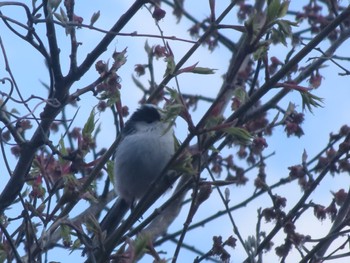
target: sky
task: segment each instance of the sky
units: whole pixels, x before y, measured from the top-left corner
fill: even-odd
[[[350,124],[348,115],[350,108],[348,101],[350,93],[346,77],[338,77],[340,70],[333,65],[330,65],[320,71],[324,77],[321,87],[317,89],[316,95],[325,99],[323,108],[314,109],[312,114],[307,112],[303,128],[305,135],[300,138],[287,138],[282,127],[275,129],[273,137],[267,138],[268,148],[265,153],[276,153],[267,162],[268,183],[276,182],[279,178],[287,176],[289,172],[288,167],[301,162],[301,155],[305,148],[310,157],[323,149],[331,132],[337,132],[343,124]],[[13,35],[0,23],[0,33],[10,64],[23,96],[27,99],[34,91],[45,96],[46,92],[40,82],[48,82],[48,76],[43,59],[26,44]],[[217,69],[215,75],[205,76],[194,76],[190,74],[184,74],[179,77],[179,82],[183,92],[195,91],[201,95],[214,96],[228,64],[229,52],[223,47],[219,47],[212,55],[204,48],[197,50],[184,66],[199,62],[198,66],[208,67]],[[101,57],[102,61],[110,59],[114,50],[120,51],[127,47],[127,63],[117,72],[121,77],[123,103],[130,106],[131,112],[137,108],[142,93],[136,89],[131,77],[135,64],[148,62],[143,50],[146,38],[140,37],[117,37]],[[131,1],[106,0],[98,2],[91,0],[76,0],[77,15],[84,17],[84,23],[88,23],[92,14],[100,9],[101,16],[94,26],[109,29],[114,22],[130,5]],[[185,243],[196,244],[203,251],[209,251],[211,244],[211,236],[220,233],[226,238],[233,233],[228,218],[224,216],[215,222],[215,227],[200,228],[186,235]],[[269,198],[263,197],[259,202],[255,202],[233,214],[236,223],[245,239],[254,233],[257,214],[256,210],[266,202],[270,202]],[[146,8],[143,8],[122,31],[126,33],[136,32],[159,35],[159,31]],[[328,177],[312,197],[313,201],[327,204],[331,199],[331,192],[350,184],[349,175],[340,175],[335,179]],[[191,24],[184,17],[180,23],[176,24],[170,10],[166,8],[167,16],[158,23],[165,35],[181,37],[187,39],[191,39],[187,31]],[[77,30],[77,36],[83,43],[79,48],[78,60],[81,61],[93,46],[104,36],[100,33],[85,29]],[[105,113],[98,116],[102,129],[98,142],[100,146],[108,147],[116,136],[111,114]],[[320,237],[328,231],[329,220],[316,224],[312,214],[306,214],[302,224],[298,225],[298,232],[309,233]],[[230,187],[232,204],[238,203],[254,191],[253,184],[256,170],[247,175],[251,178],[247,187]],[[88,94],[83,96],[74,126],[82,126],[91,110],[97,101]],[[287,209],[292,207],[302,194],[297,183],[279,189],[275,192],[288,197]],[[59,41],[61,48],[61,65],[66,71],[69,59],[69,39],[62,29],[58,29]],[[188,0],[185,7],[193,11],[198,20],[204,19],[208,13],[208,4],[206,0],[200,5],[195,0]],[[212,197],[201,207],[195,217],[195,221],[206,217],[222,203],[216,198]],[[176,41],[168,41],[178,62],[192,44]],[[72,91],[87,85],[97,78],[97,73],[92,69],[76,84],[72,87]],[[80,252],[69,255],[64,250],[58,254],[50,253],[50,260],[65,262],[65,258],[81,260]],[[186,124],[179,120],[175,132],[177,137],[182,140],[187,136]],[[285,106],[292,100],[301,109],[301,99],[299,94],[295,92],[282,101]],[[170,228],[169,233],[181,229],[186,213],[183,213]],[[179,262],[193,261],[194,255],[183,250],[180,254]],[[18,19],[24,19],[23,10],[17,8],[9,10],[9,14]],[[232,262],[241,262],[247,256],[238,253],[239,250],[232,251]],[[217,15],[231,1],[217,1]],[[285,49],[277,48],[270,51],[278,57],[285,54]],[[162,43],[159,38],[148,38],[149,46]],[[300,1],[291,1],[291,10],[299,10]],[[0,56],[0,77],[5,74],[3,58]],[[229,23],[236,23],[235,13],[223,21]],[[229,31],[225,35],[238,40],[239,34]],[[195,123],[200,119],[202,112],[194,112],[193,117]],[[165,250],[169,249],[170,256],[175,247],[171,244],[161,248]],[[164,73],[156,71],[156,79],[161,80]],[[32,101],[28,104],[33,108],[38,105],[38,101]],[[39,105],[34,113],[39,114],[43,105]],[[44,36],[44,28],[39,26],[38,31]],[[347,54],[344,46],[338,54]],[[13,168],[17,160],[10,160],[10,164]],[[320,55],[315,52],[307,58]],[[277,259],[268,256],[265,261]],[[76,110],[67,113],[72,117]],[[144,77],[140,80],[146,83],[147,79]],[[171,82],[169,86],[175,87],[175,83]],[[284,237],[280,235],[279,239],[281,243]],[[273,226],[266,224],[267,230]],[[24,111],[23,107],[16,110]],[[8,177],[7,173],[0,176]],[[159,61],[159,66],[164,63]],[[148,262],[146,257],[143,262]],[[1,191],[4,185],[0,185]]]

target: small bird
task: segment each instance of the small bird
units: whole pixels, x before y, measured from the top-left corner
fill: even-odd
[[[119,198],[113,205],[100,224],[101,230],[110,233],[116,228],[129,208],[133,206],[135,202],[142,198],[153,182],[161,173],[173,155],[175,150],[175,142],[172,123],[164,121],[163,116],[159,109],[155,106],[150,104],[144,104],[132,114],[130,118],[126,123],[121,133],[120,143],[117,147],[115,154],[114,177],[114,188]]]
[[[132,114],[130,118],[125,124],[120,136],[120,141],[116,149],[115,155],[114,172],[114,188],[119,198],[113,205],[100,224],[101,231],[106,233],[107,236],[115,230],[128,210],[134,203],[142,198],[149,189],[152,183],[158,178],[174,154],[175,150],[175,140],[173,128],[173,123],[165,120],[164,115],[156,106],[149,104],[144,104]],[[97,246],[83,252],[92,253],[100,253],[100,245]],[[96,239],[93,235],[92,239]]]
[[[160,174],[166,166],[174,153],[174,139],[172,123],[165,122],[163,118],[164,116],[156,106],[149,104],[145,104],[133,113],[130,118],[126,123],[121,135],[121,140],[116,150],[115,156],[114,175],[114,184],[116,193],[130,205],[142,198],[152,183]]]

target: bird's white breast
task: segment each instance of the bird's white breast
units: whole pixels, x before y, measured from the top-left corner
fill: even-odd
[[[173,130],[165,123],[156,122],[145,125],[135,125],[136,131],[132,134],[125,136],[119,145],[116,151],[115,162],[115,188],[118,195],[130,203],[143,196],[154,179],[158,177],[167,164],[174,152],[174,143]]]

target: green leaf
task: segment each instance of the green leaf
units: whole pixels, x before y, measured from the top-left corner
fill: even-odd
[[[19,112],[17,109],[13,108],[14,109],[11,109],[10,113],[15,114],[15,115],[20,113]]]
[[[203,67],[196,67],[190,72],[198,74],[214,74],[216,69],[214,69]]]
[[[279,25],[279,30],[281,30],[286,36],[290,36],[292,33],[291,25],[292,26],[298,25],[287,20],[281,19],[277,21],[278,27]]]
[[[147,250],[147,248],[151,241],[152,240],[150,236],[145,234],[138,236],[135,241],[130,241],[128,245],[132,247],[135,257],[136,258],[140,258],[144,255]],[[136,262],[135,260],[134,262]]]
[[[81,244],[81,243],[80,239],[76,239],[73,243],[71,247],[71,252],[75,251],[76,249],[80,248]]]
[[[171,122],[179,116],[184,109],[183,105],[179,103],[175,103],[170,105],[169,106],[168,104],[164,110],[160,110],[162,113],[162,121],[167,122]]]
[[[66,148],[65,145],[64,138],[62,135],[59,141],[59,149],[62,154],[65,155],[68,153]]]
[[[55,12],[59,5],[60,5],[61,1],[62,0],[50,0],[49,3],[50,6],[53,12]]]
[[[170,56],[165,59],[165,60],[167,63],[166,70],[163,76],[163,77],[167,77],[166,76],[174,73],[176,66],[174,59],[174,57],[172,56]]]
[[[82,135],[85,137],[91,138],[92,136],[92,132],[94,131],[95,127],[95,108],[93,108],[87,121],[84,126],[82,131]]]
[[[267,21],[270,22],[275,20],[278,16],[281,5],[280,0],[272,0],[268,3],[267,12]]]
[[[214,127],[219,126],[217,125],[223,124],[221,123],[225,120],[224,119],[222,115],[212,115],[208,117],[205,123],[205,129],[209,129],[210,130]],[[214,131],[210,131],[209,134],[214,133],[216,132]]]
[[[61,15],[57,13],[54,13],[54,15],[58,21],[62,23],[62,24],[66,24],[67,20],[64,19],[66,18]]]
[[[264,41],[260,43],[259,42],[259,46],[253,54],[253,58],[256,60],[257,60],[264,57],[266,54],[269,48],[269,43],[268,41]]]
[[[97,204],[99,202],[95,196],[95,195],[90,192],[91,191],[85,191],[87,192],[83,192],[85,193],[81,195],[81,198],[90,202],[90,203],[94,203]],[[95,185],[90,186],[93,188],[94,188]]]
[[[95,141],[98,135],[101,131],[101,124],[97,125],[97,127],[95,129],[94,136],[93,137]]]
[[[278,17],[280,18],[285,16],[288,10],[290,1],[283,1],[281,5],[280,6],[278,13]]]
[[[79,184],[76,178],[73,174],[66,174],[63,178],[64,190],[65,192],[70,191],[72,191],[72,189],[76,189],[77,188]]]
[[[219,149],[215,148],[217,147],[211,146],[209,148],[212,152],[216,153],[220,153]]]
[[[180,173],[180,172],[186,174],[192,174],[192,175],[196,174],[197,171],[194,169],[192,163],[193,159],[191,154],[187,151],[185,151],[179,158],[171,168],[171,169],[176,171]]]
[[[278,29],[272,28],[271,31],[271,39],[273,44],[277,44],[281,43],[285,46],[287,46],[286,35],[283,33],[284,32]]]
[[[180,97],[178,93],[175,89],[167,87],[165,87],[167,91],[168,91],[171,98],[172,99],[177,102],[180,102]]]
[[[300,93],[302,97],[302,107],[304,111],[306,107],[312,114],[312,109],[315,107],[322,107],[323,101],[324,99],[317,96],[309,92],[300,92]]]
[[[292,34],[292,26],[298,26],[298,23],[292,22],[288,20],[280,19],[272,23],[273,25],[277,25],[279,27],[277,28],[272,28],[271,31],[271,37],[272,41],[274,44],[281,43],[286,46],[287,46],[286,38],[291,36]]]
[[[112,94],[108,93],[109,95],[104,97],[108,98],[107,102],[107,106],[110,107],[114,105],[114,104],[120,100],[120,93],[119,89],[116,89],[114,93]]]
[[[253,138],[253,136],[246,130],[242,128],[234,127],[230,127],[224,129],[225,132],[230,135],[240,143],[240,144],[245,145],[249,145],[251,142]]]
[[[61,225],[60,230],[62,239],[63,239],[64,244],[70,244],[71,242],[71,240],[70,227],[69,227],[66,225]]]
[[[109,162],[108,160],[106,164],[107,168],[107,173],[111,183],[114,185],[114,162],[111,160],[109,160]]]
[[[245,89],[241,87],[237,87],[234,92],[234,96],[239,100],[239,102],[243,104],[244,103],[248,100],[248,95]]]
[[[62,18],[63,16],[64,21],[67,22],[68,22],[68,18],[66,13],[62,7],[60,7],[60,14]]]
[[[89,231],[95,234],[101,233],[101,229],[99,223],[94,215],[91,214],[87,216],[85,223],[85,225],[88,230]]]
[[[94,13],[93,14],[90,20],[90,26],[93,26],[95,22],[99,19],[100,15],[100,10]]]

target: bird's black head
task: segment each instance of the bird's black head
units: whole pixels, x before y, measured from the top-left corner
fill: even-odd
[[[131,122],[141,122],[152,123],[156,121],[160,121],[161,117],[161,116],[156,106],[150,104],[147,104],[143,105],[137,110],[133,113],[129,120]]]
[[[145,123],[150,124],[155,122],[160,121],[161,117],[160,113],[156,107],[156,106],[150,104],[147,104],[143,105],[131,115],[130,119],[127,121],[124,127],[123,132],[125,134],[130,134],[134,132],[135,130],[135,124],[138,123]]]

